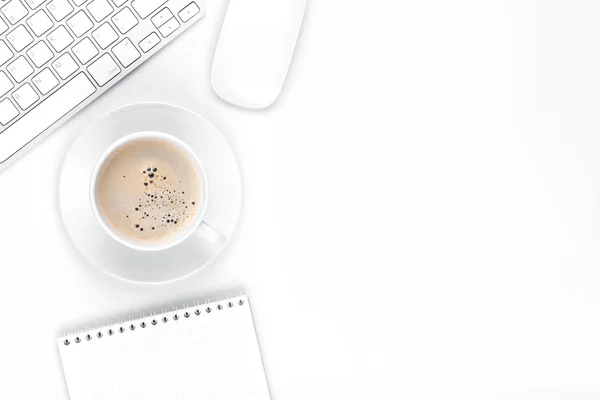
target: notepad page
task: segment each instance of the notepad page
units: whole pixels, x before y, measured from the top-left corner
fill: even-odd
[[[163,399],[176,400],[270,400],[269,394],[250,308],[246,295],[230,299],[127,322],[58,338],[58,345],[71,400]],[[152,325],[152,319],[156,319],[156,325]],[[120,327],[124,327],[124,332],[119,332]],[[87,334],[91,336],[90,340],[85,339]],[[167,317],[167,322],[163,322],[163,316]],[[187,310],[189,317],[183,317]]]

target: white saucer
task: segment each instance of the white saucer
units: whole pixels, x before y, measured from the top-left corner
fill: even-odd
[[[215,259],[224,248],[235,229],[242,207],[242,183],[240,170],[234,152],[219,131],[202,117],[186,109],[164,103],[139,103],[114,110],[103,116],[78,135],[66,153],[59,180],[58,201],[61,216],[67,232],[74,245],[91,264],[108,274],[121,279],[141,283],[162,283],[180,279],[195,273]],[[179,245],[163,251],[147,252],[131,249],[117,242],[105,232],[92,211],[89,187],[92,173],[97,160],[112,143],[128,134],[142,131],[158,131],[171,134],[183,141],[196,153],[205,167],[210,189],[210,198],[204,220],[212,227],[226,237],[226,242],[218,246],[198,235],[193,235]]]

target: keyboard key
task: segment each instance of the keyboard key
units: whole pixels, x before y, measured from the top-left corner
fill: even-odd
[[[170,35],[180,27],[180,23],[174,18],[172,18],[164,24],[159,28],[159,32],[165,37],[167,37]]]
[[[79,7],[80,6],[86,2],[87,1],[89,0],[73,0],[73,3],[77,6]]]
[[[129,8],[125,7],[125,8],[115,15],[112,19],[113,22],[117,28],[122,34],[126,33],[138,24],[138,20],[133,13]]]
[[[0,18],[0,35],[8,30],[8,26],[4,21],[4,20]]]
[[[80,37],[91,29],[93,28],[93,23],[83,10],[79,11],[66,22],[69,27],[77,37]]]
[[[192,2],[178,13],[178,15],[180,18],[184,23],[188,21],[194,16],[200,12],[200,8],[198,7],[196,3]]]
[[[46,68],[37,75],[31,80],[43,96],[48,93],[57,86],[59,85],[59,81],[52,73],[49,68]]]
[[[126,38],[118,44],[112,49],[113,53],[123,67],[127,67],[140,58],[141,55],[130,40],[131,39]]]
[[[113,7],[109,4],[108,0],[94,0],[88,4],[87,8],[90,13],[98,23],[101,21],[113,12]]]
[[[44,10],[40,10],[27,20],[27,23],[35,35],[39,37],[45,33],[53,27],[53,23]]]
[[[40,67],[53,58],[53,54],[45,42],[40,41],[28,50],[27,54],[36,67]]]
[[[109,54],[105,54],[102,56],[88,67],[88,71],[92,77],[100,87],[104,85],[121,72],[120,68],[118,66],[110,56]]]
[[[99,52],[92,42],[89,38],[85,38],[80,42],[72,48],[74,54],[80,62],[81,64],[85,64],[95,57]]]
[[[80,73],[50,96],[42,101],[27,114],[13,125],[0,134],[0,161],[4,162],[27,143],[43,132],[93,94],[97,90],[84,73]],[[0,123],[2,122],[3,114],[1,104],[0,105]]]
[[[13,54],[13,53],[4,41],[0,40],[0,65],[2,65],[12,58]]]
[[[33,10],[38,7],[46,1],[47,0],[24,0],[27,5]]]
[[[13,98],[17,103],[22,110],[25,110],[35,103],[40,98],[35,91],[28,82],[24,85],[15,91],[12,95]]]
[[[121,6],[127,2],[127,0],[112,0],[112,2],[116,5],[114,6],[119,7]]]
[[[2,96],[9,92],[14,86],[13,84],[7,76],[4,71],[0,71],[0,96]]]
[[[173,15],[169,9],[165,8],[162,10],[153,17],[151,19],[152,22],[156,28],[158,28],[173,17]]]
[[[27,61],[24,56],[20,56],[14,60],[12,63],[8,65],[7,69],[15,81],[18,83],[22,82],[22,81],[34,72],[33,68],[31,66]]]
[[[167,2],[167,0],[133,0],[131,4],[140,17],[140,18],[144,19],[146,18],[161,6]]]
[[[27,10],[19,0],[12,0],[7,3],[0,9],[4,15],[13,26],[17,23],[28,14]]]
[[[71,5],[68,0],[52,0],[47,6],[47,8],[57,22],[60,21],[70,14],[74,9]]]
[[[52,63],[54,69],[63,80],[67,78],[77,71],[79,67],[72,57],[69,53],[66,53]]]
[[[15,50],[17,52],[19,52],[33,42],[33,38],[26,28],[22,25],[20,25],[11,32],[6,35],[8,41]]]
[[[9,99],[4,99],[0,104],[0,123],[5,126],[16,117],[17,117],[19,113],[16,107],[12,103]]]
[[[140,41],[139,45],[143,52],[147,52],[151,50],[153,48],[160,43],[160,39],[158,35],[157,34],[153,32],[141,41]]]
[[[102,26],[92,33],[92,36],[100,47],[101,49],[105,49],[113,43],[119,38],[117,34],[108,22],[105,22]]]
[[[61,25],[47,36],[48,41],[52,46],[57,53],[60,52],[70,45],[74,40],[65,27]]]

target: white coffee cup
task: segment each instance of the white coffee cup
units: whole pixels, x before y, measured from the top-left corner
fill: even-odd
[[[219,245],[225,243],[225,237],[207,224],[204,219],[209,200],[209,183],[204,167],[194,152],[181,140],[171,135],[160,132],[140,132],[130,134],[113,143],[102,155],[97,162],[93,171],[90,183],[90,198],[93,211],[98,221],[107,234],[123,245],[136,250],[145,251],[159,251],[168,249],[178,245],[195,233],[215,244]],[[114,229],[106,220],[99,208],[97,191],[98,177],[99,173],[109,157],[114,151],[135,141],[145,139],[165,141],[179,149],[193,166],[202,191],[202,195],[198,205],[198,212],[194,215],[194,220],[187,223],[184,230],[168,237],[168,240],[151,243],[140,242],[125,236]]]

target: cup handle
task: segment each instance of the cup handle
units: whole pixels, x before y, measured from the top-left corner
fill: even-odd
[[[225,243],[227,239],[226,236],[220,233],[212,227],[203,221],[197,230],[196,234],[202,238],[212,243],[217,245],[221,245]]]

